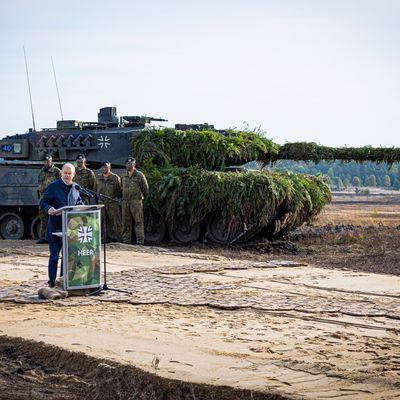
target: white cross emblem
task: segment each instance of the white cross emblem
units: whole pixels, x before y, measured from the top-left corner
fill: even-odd
[[[98,138],[99,143],[98,144],[101,148],[105,147],[106,149],[109,145],[110,147],[110,142],[109,144],[110,138],[108,136],[104,136],[104,139],[103,136],[99,137],[101,138]]]
[[[79,226],[78,231],[78,239],[80,243],[87,243],[92,241],[92,238],[93,230],[91,226]]]

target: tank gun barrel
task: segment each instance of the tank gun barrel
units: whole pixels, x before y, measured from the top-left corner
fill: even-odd
[[[144,122],[159,121],[163,121],[165,122],[169,120],[165,119],[146,116],[122,116],[121,119],[126,121],[133,122],[146,121]]]
[[[161,118],[147,117],[148,119],[152,121],[166,122],[169,120]]]

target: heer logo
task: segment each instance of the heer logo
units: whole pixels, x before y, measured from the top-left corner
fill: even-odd
[[[78,239],[80,243],[89,243],[92,241],[93,237],[92,238],[93,232],[93,230],[91,226],[79,226],[78,231]]]

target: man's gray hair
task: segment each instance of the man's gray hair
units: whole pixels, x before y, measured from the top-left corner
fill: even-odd
[[[72,168],[71,169],[74,174],[75,170],[75,166],[74,165],[70,163],[67,163],[63,165],[62,170],[63,172],[66,167]]]

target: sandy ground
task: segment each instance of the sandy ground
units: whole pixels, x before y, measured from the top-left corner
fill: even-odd
[[[130,290],[132,295],[108,290],[98,296],[69,298],[55,301],[39,301],[37,291],[46,282],[47,247],[30,241],[16,242],[0,241],[0,334],[28,339],[130,366],[136,367],[152,376],[201,384],[224,385],[265,394],[281,394],[284,398],[303,399],[400,399],[400,277],[393,274],[376,274],[358,271],[322,268],[307,262],[307,258],[256,252],[254,258],[248,255],[250,250],[240,251],[216,248],[191,247],[179,249],[111,244],[107,252],[107,282],[111,288]],[[7,366],[0,370],[0,382],[11,387]]]

